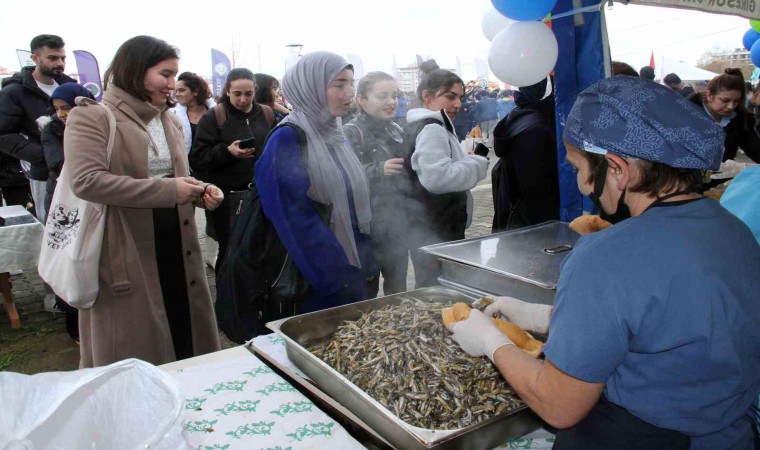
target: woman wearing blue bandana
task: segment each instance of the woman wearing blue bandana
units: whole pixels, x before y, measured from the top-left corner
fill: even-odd
[[[452,325],[454,337],[468,354],[489,356],[519,395],[539,416],[558,429],[554,449],[753,449],[752,406],[760,392],[760,249],[748,227],[713,200],[693,193],[694,171],[718,168],[723,152],[724,131],[692,103],[660,85],[639,78],[620,76],[600,81],[580,94],[566,124],[564,135],[568,161],[577,169],[579,189],[586,195],[596,194],[603,209],[611,213],[620,202],[630,209],[632,218],[605,230],[581,237],[572,253],[563,261],[554,308],[503,297],[481,312],[473,310],[468,320]],[[549,332],[544,362],[531,358],[492,326],[486,315],[498,312],[526,329]]]

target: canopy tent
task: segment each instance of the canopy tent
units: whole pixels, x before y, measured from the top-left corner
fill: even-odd
[[[673,60],[663,57],[658,57],[656,63],[656,68],[657,80],[662,80],[667,74],[674,73],[678,75],[682,81],[687,83],[693,81],[708,81],[719,74],[717,73],[698,68],[682,62]]]
[[[561,138],[566,119],[579,93],[608,74],[610,59],[604,17],[599,11],[605,3],[612,3],[612,0],[559,0],[552,12],[552,27],[559,45],[559,55],[555,70],[555,96],[558,142],[558,158],[560,193],[560,220],[569,221],[581,215],[584,210],[591,211],[593,206],[588,199],[582,196],[577,187],[576,175],[569,164],[565,160],[566,151]],[[760,19],[760,0],[615,0],[619,3],[648,5],[698,10],[708,12],[741,16],[750,19]],[[709,79],[716,74],[705,71],[710,75],[705,78],[701,75],[697,79]],[[579,12],[563,17],[558,17],[573,10]],[[674,69],[682,79],[690,80],[684,77],[685,70],[680,73]]]

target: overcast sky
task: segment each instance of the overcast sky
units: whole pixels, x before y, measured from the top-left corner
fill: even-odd
[[[207,8],[201,11],[193,6],[198,3],[131,0],[103,13],[103,0],[83,0],[71,5],[41,0],[32,9],[23,2],[4,1],[0,11],[0,65],[15,71],[19,66],[15,48],[27,49],[31,38],[42,33],[58,34],[64,38],[70,56],[72,50],[87,50],[96,55],[103,73],[121,42],[133,36],[144,33],[161,38],[178,47],[181,52],[180,71],[190,70],[207,76],[211,73],[210,48],[216,48],[230,55],[234,47],[241,56],[237,65],[282,77],[288,44],[304,44],[304,51],[329,50],[345,55],[356,54],[362,58],[365,71],[376,70],[391,71],[394,54],[399,67],[413,63],[416,54],[435,58],[442,66],[455,68],[457,55],[461,60],[464,79],[473,78],[475,71],[474,58],[487,59],[489,43],[481,31],[481,19],[490,4],[490,0],[383,0],[378,8],[365,0],[324,0],[248,1],[216,0],[201,3]],[[613,58],[627,62],[637,68],[648,63],[650,53],[694,64],[704,51],[716,46],[726,48],[741,47],[741,37],[749,27],[747,19],[692,11],[616,4],[613,9],[607,11],[609,32]],[[76,71],[72,55],[66,71]]]

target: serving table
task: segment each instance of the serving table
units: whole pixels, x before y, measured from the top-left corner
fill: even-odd
[[[267,449],[363,449],[364,447],[339,424],[253,354],[244,345],[230,349],[159,366],[175,379],[185,400],[183,423],[186,438],[193,448],[204,450]]]
[[[10,272],[25,266],[37,264],[44,233],[44,226],[22,206],[18,205],[0,207],[0,216],[6,221],[0,228],[0,288],[4,301],[5,310],[9,317],[12,329],[20,329],[20,319],[13,300],[10,279]]]

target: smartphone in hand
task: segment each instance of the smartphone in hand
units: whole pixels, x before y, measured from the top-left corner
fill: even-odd
[[[242,140],[238,143],[238,147],[241,149],[250,149],[255,148],[255,139],[256,138],[252,137],[247,139]]]
[[[489,151],[488,147],[482,143],[478,143],[475,147],[474,150],[474,154],[480,156],[484,157],[488,157]]]

